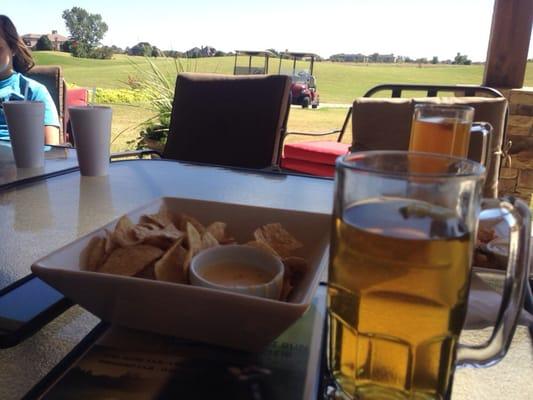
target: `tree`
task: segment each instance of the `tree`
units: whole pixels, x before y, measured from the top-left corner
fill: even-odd
[[[139,42],[134,46],[130,48],[129,47],[128,53],[129,55],[140,56],[149,57],[152,55],[152,51],[153,49],[149,42]]]
[[[161,57],[162,55],[162,53],[160,49],[159,49],[155,46],[152,47],[151,56],[154,57]]]
[[[180,52],[173,50],[165,50],[163,53],[165,57],[169,57],[174,58],[182,57],[185,55],[181,52]]]
[[[60,47],[62,52],[72,53],[73,51],[73,47],[75,46],[75,42],[73,40],[69,39],[62,43]]]
[[[50,40],[47,35],[42,35],[38,40],[35,46],[36,50],[40,50],[47,51],[53,50],[53,46],[51,41]]]
[[[467,55],[460,55],[462,54],[458,52],[454,59],[453,64],[460,65],[469,65],[471,64],[471,60],[468,59]]]
[[[114,54],[123,54],[125,51],[121,48],[115,45],[113,45],[112,44],[111,49]]]
[[[66,26],[71,35],[71,39],[76,42],[76,46],[72,50],[72,54],[77,57],[90,57],[92,51],[101,41],[108,29],[107,25],[102,19],[101,14],[89,14],[86,10],[79,7],[74,7],[69,10],[64,10],[62,16],[65,21]]]
[[[101,59],[112,59],[114,53],[112,47],[104,46],[93,49],[91,52],[90,57],[90,58]]]
[[[432,64],[438,64],[439,62],[438,58],[437,56],[433,56],[432,60],[431,61]]]

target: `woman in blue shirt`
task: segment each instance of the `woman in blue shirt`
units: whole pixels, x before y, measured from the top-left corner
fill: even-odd
[[[59,120],[57,110],[53,101],[46,87],[40,83],[32,79],[26,77],[22,74],[32,68],[35,64],[30,52],[19,36],[15,27],[11,20],[6,15],[0,15],[0,105],[3,101],[12,100],[22,100],[39,101],[43,102],[45,106],[44,128],[45,143],[50,144],[59,144]],[[0,138],[4,138],[9,137],[4,111],[0,109]]]

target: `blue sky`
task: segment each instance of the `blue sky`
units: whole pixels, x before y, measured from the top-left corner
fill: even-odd
[[[55,30],[64,35],[68,34],[61,15],[62,11],[77,5],[92,13],[101,14],[109,29],[102,43],[109,45],[114,44],[121,47],[132,46],[141,41],[146,41],[163,49],[186,50],[194,46],[209,45],[224,51],[273,48],[278,50],[305,51],[315,52],[325,57],[337,53],[392,53],[416,58],[437,56],[441,59],[452,59],[458,51],[476,61],[483,61],[486,56],[494,0],[308,0],[299,2],[283,0],[194,0],[188,1],[174,0],[126,1],[104,0],[56,1],[30,0],[22,8],[19,1],[1,0],[2,6],[0,12],[11,17],[20,33],[45,33]],[[533,55],[533,40],[528,54]]]

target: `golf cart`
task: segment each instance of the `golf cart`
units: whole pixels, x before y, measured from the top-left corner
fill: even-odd
[[[292,80],[291,89],[291,104],[300,105],[304,108],[308,108],[310,104],[313,108],[317,108],[319,104],[319,94],[316,85],[316,79],[313,74],[314,61],[318,56],[315,54],[310,53],[288,52],[281,52],[279,58],[279,68],[278,73],[290,76]],[[297,60],[310,62],[309,69],[297,69]],[[284,60],[288,60],[292,61],[292,70],[282,70],[282,66]]]
[[[249,75],[268,74],[269,58],[276,55],[268,51],[254,51],[236,50],[235,52],[234,75]],[[255,57],[264,57],[264,62],[263,66],[254,66],[252,60]],[[243,56],[248,57],[247,65],[238,65],[240,56],[241,60]]]

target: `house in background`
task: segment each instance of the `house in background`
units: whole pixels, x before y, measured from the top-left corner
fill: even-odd
[[[22,35],[21,37],[25,44],[29,47],[33,49],[40,37],[44,35],[48,37],[52,44],[54,51],[61,51],[61,46],[64,42],[68,40],[68,38],[62,35],[58,34],[56,30],[54,30],[49,34],[33,34],[33,33]]]

